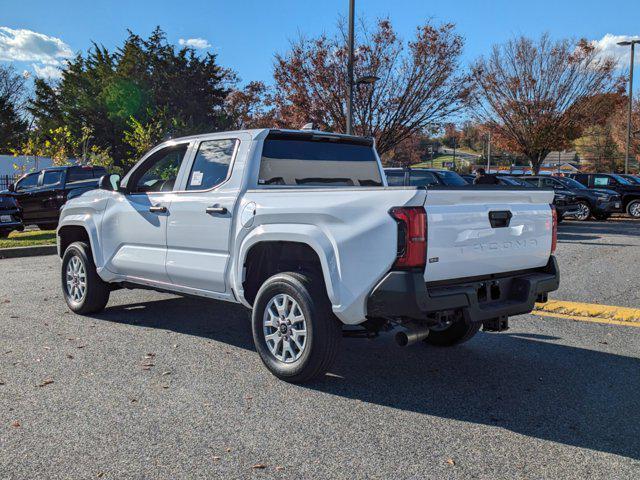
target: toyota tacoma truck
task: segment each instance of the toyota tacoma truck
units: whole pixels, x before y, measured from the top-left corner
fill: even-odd
[[[421,341],[438,346],[450,346],[469,340],[481,327],[494,332],[507,328],[509,316],[527,313],[559,285],[558,267],[553,254],[556,247],[556,215],[552,206],[553,192],[541,189],[483,186],[388,187],[373,139],[312,131],[263,129],[201,135],[168,141],[149,151],[122,180],[115,175],[101,177],[98,188],[69,200],[62,209],[57,235],[63,295],[69,308],[77,314],[93,314],[105,308],[112,290],[120,288],[142,288],[239,303],[252,310],[251,321],[256,350],[266,367],[279,378],[291,382],[305,382],[329,370],[344,334],[370,336],[397,327],[396,341],[403,346]]]

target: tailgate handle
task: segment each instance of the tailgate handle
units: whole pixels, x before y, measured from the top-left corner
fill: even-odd
[[[512,218],[512,212],[508,210],[502,211],[489,211],[489,220],[492,228],[499,228],[508,227],[510,223],[510,219]]]

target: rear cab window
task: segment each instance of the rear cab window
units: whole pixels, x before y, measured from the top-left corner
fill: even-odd
[[[383,182],[377,158],[373,148],[373,142],[369,139],[305,133],[271,132],[264,141],[258,181],[259,186],[335,187],[382,186]]]

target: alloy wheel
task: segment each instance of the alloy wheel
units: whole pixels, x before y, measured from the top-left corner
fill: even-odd
[[[268,348],[272,355],[281,362],[288,363],[295,362],[304,352],[307,342],[307,329],[306,320],[300,307],[294,298],[287,294],[277,294],[268,302],[263,314],[263,328],[264,338]]]
[[[87,282],[87,278],[85,268],[80,258],[76,255],[72,256],[67,264],[66,271],[66,292],[71,301],[78,303],[81,302],[86,294]]]

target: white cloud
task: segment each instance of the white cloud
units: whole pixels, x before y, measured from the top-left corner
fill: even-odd
[[[630,46],[618,46],[617,43],[623,41],[636,40],[640,40],[640,36],[620,35],[614,35],[608,33],[599,40],[593,40],[591,43],[599,49],[602,55],[614,58],[620,68],[628,68],[630,61]],[[636,62],[640,61],[640,45],[636,45],[635,52],[635,60]]]
[[[0,60],[7,61],[34,61],[49,64],[53,64],[60,59],[72,57],[73,53],[68,45],[60,39],[24,29],[13,29],[6,27],[0,27]]]
[[[47,65],[41,66],[37,64],[31,64],[35,72],[36,76],[45,79],[52,79],[57,80],[62,78],[62,71],[55,66],[51,65]]]
[[[179,38],[179,45],[184,46],[190,47],[196,49],[208,49],[212,46],[206,39],[200,38],[193,38],[185,39]]]

